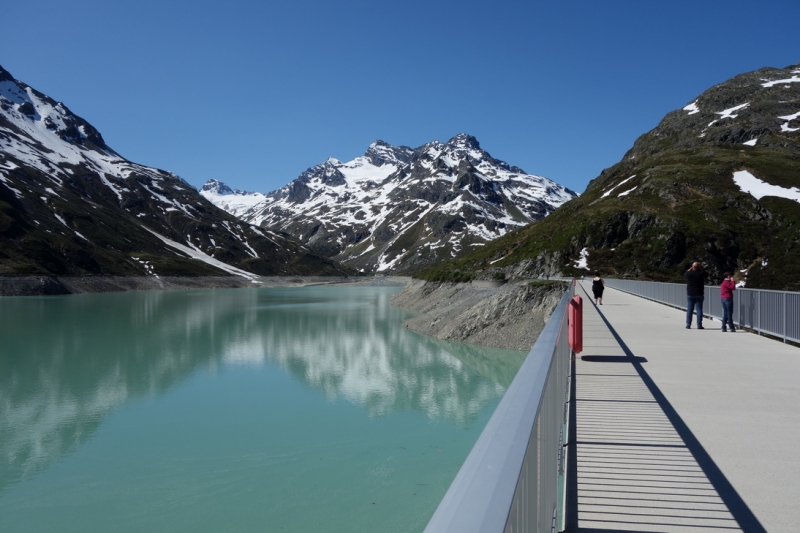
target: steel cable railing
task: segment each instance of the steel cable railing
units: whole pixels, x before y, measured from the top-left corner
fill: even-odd
[[[567,308],[570,297],[575,293],[572,282],[546,325],[427,526],[424,533],[477,533],[552,532],[562,529],[563,513],[563,486],[564,462],[563,446],[565,434],[571,351],[568,342]]]
[[[800,342],[800,293],[796,292],[740,288],[734,291],[734,307],[733,320],[738,326],[750,329],[762,334],[766,334],[778,337],[786,341]],[[687,305],[686,298],[686,286],[682,284],[613,279],[604,279],[606,286],[661,303],[685,310]],[[703,309],[703,315],[721,320],[723,316],[719,286],[706,286]]]

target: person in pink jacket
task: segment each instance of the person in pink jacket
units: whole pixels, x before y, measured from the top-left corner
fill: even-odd
[[[720,295],[723,312],[722,327],[722,332],[726,332],[729,324],[730,327],[730,331],[735,333],[735,329],[733,319],[733,292],[736,287],[732,273],[726,272],[724,275],[724,279],[720,286]]]

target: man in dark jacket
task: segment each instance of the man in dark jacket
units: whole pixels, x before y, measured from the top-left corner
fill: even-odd
[[[702,325],[704,293],[704,286],[705,280],[709,274],[703,270],[702,265],[698,262],[693,262],[689,270],[684,275],[687,279],[687,304],[686,329],[691,329],[692,313],[694,309],[696,315],[697,329],[705,329]]]

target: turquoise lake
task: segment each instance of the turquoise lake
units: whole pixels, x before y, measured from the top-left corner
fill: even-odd
[[[422,531],[527,354],[445,342],[411,332],[401,325],[411,314],[388,303],[399,287],[319,286],[292,288],[111,293],[46,297],[0,298],[0,531],[5,532],[383,532],[418,532]]]

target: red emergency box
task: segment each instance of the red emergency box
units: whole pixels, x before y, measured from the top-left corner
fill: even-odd
[[[583,313],[582,304],[582,298],[576,295],[570,300],[568,312],[569,339],[568,340],[570,346],[575,353],[580,353],[583,347],[582,320]]]

